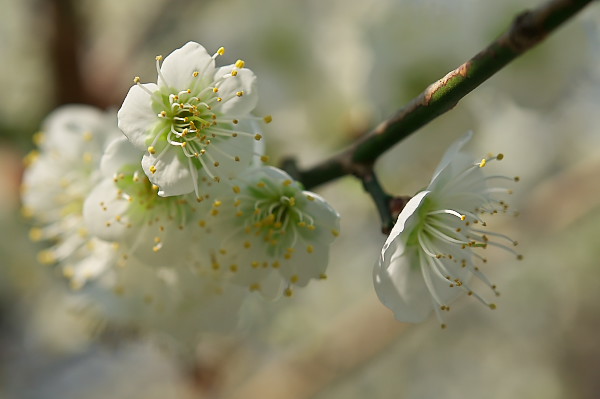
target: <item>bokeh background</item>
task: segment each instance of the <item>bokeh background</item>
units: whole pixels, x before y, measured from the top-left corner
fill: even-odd
[[[539,5],[539,1],[447,0],[127,0],[0,0],[0,88],[0,391],[1,399],[142,398],[409,398],[600,398],[600,227],[600,124],[600,7],[594,3],[538,47],[510,65],[460,102],[458,106],[386,153],[376,167],[388,192],[409,196],[425,185],[446,146],[469,129],[476,133],[469,149],[476,157],[490,152],[506,154],[498,169],[504,174],[521,176],[510,205],[521,214],[518,218],[495,216],[488,224],[518,240],[525,260],[518,262],[509,253],[493,252],[484,272],[501,288],[496,312],[466,298],[454,305],[443,332],[434,318],[420,325],[402,325],[375,299],[370,272],[385,237],[380,233],[376,211],[358,181],[348,176],[318,189],[342,214],[342,236],[333,246],[328,279],[298,290],[293,298],[273,302],[251,297],[242,312],[239,330],[227,336],[204,336],[193,355],[184,358],[148,338],[116,335],[95,340],[89,326],[68,309],[67,287],[52,270],[35,263],[40,246],[28,241],[28,223],[19,213],[19,186],[23,156],[33,148],[31,138],[49,112],[62,103],[82,102],[105,108],[118,108],[136,74],[144,81],[155,80],[154,55],[168,53],[190,40],[201,42],[209,51],[226,46],[220,65],[242,58],[258,77],[260,100],[257,114],[272,114],[275,121],[266,127],[267,152],[275,164],[285,156],[294,156],[306,168],[343,148],[497,37],[523,8]]]

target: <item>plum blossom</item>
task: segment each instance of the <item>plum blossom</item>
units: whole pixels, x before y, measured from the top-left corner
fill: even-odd
[[[463,294],[473,296],[493,310],[497,305],[486,300],[469,285],[470,278],[475,276],[489,286],[494,294],[498,294],[496,287],[478,267],[487,260],[479,252],[489,247],[499,247],[521,258],[513,249],[518,243],[505,235],[488,231],[483,216],[507,212],[510,206],[498,196],[511,193],[510,189],[491,183],[501,181],[514,181],[519,179],[502,176],[486,176],[482,169],[491,162],[503,159],[502,153],[476,161],[461,150],[472,136],[471,131],[449,148],[438,166],[428,187],[414,196],[405,206],[384,245],[373,272],[376,293],[383,304],[392,310],[398,320],[408,322],[421,322],[433,311],[444,328],[442,312],[450,309],[449,304]]]
[[[31,152],[25,159],[26,167],[23,178],[21,194],[24,216],[32,218],[34,226],[30,232],[30,237],[35,241],[45,240],[49,242],[48,248],[41,251],[37,257],[43,264],[58,264],[64,275],[69,279],[72,289],[81,288],[86,281],[104,272],[111,264],[114,254],[110,244],[93,237],[83,223],[82,209],[85,198],[101,178],[98,168],[103,151],[111,140],[122,135],[116,124],[116,114],[109,112],[107,113],[85,105],[70,105],[58,108],[49,115],[43,123],[42,130],[33,137],[39,148]]]
[[[329,256],[329,246],[339,234],[339,214],[319,195],[306,191],[285,172],[273,167],[264,166],[250,169],[231,182],[229,187],[217,192],[210,199],[213,208],[206,217],[198,222],[215,238],[215,266],[229,271],[233,282],[247,287],[252,291],[259,291],[268,296],[275,296],[282,292],[287,296],[292,295],[293,286],[304,286],[312,279],[325,279]]]
[[[118,114],[119,126],[134,146],[143,152],[142,166],[151,183],[158,187],[159,196],[172,196],[194,192],[197,198],[205,193],[206,182],[233,178],[250,165],[255,151],[254,143],[262,138],[254,122],[258,119],[250,114],[257,104],[256,79],[252,71],[246,68],[244,60],[239,60],[234,64],[216,68],[215,59],[226,51],[221,47],[212,57],[199,43],[189,42],[163,59],[160,55],[156,59],[158,79],[156,84],[152,83],[141,84],[138,77],[134,78],[135,85],[131,87]],[[268,123],[272,118],[268,116],[261,119]]]

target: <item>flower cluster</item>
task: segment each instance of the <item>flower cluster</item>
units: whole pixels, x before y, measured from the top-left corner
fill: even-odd
[[[450,310],[449,304],[462,294],[473,296],[489,308],[495,309],[496,305],[489,302],[470,287],[469,282],[473,275],[487,284],[495,295],[499,295],[496,286],[489,281],[478,265],[488,260],[478,252],[489,247],[499,247],[521,258],[513,249],[518,243],[507,236],[485,230],[487,224],[483,219],[484,215],[506,213],[510,206],[497,196],[511,193],[510,189],[490,184],[496,181],[518,181],[518,178],[496,175],[486,176],[482,170],[489,162],[503,160],[503,154],[485,157],[478,162],[460,150],[472,136],[471,131],[449,148],[438,166],[428,187],[414,196],[405,206],[384,245],[373,273],[376,292],[382,303],[392,310],[399,321],[418,322],[424,320],[433,310],[444,328],[442,312]]]
[[[339,233],[339,215],[322,197],[306,191],[283,171],[263,164],[260,122],[269,123],[271,116],[259,118],[251,115],[257,103],[255,76],[241,59],[229,66],[215,67],[215,59],[224,53],[223,47],[210,56],[200,44],[190,42],[166,57],[156,57],[158,83],[142,84],[137,76],[116,118],[88,107],[80,106],[63,107],[51,114],[45,125],[45,135],[35,136],[40,148],[28,156],[23,185],[23,211],[37,222],[30,235],[37,240],[48,240],[49,248],[40,252],[40,260],[59,267],[89,308],[116,325],[164,332],[189,340],[197,331],[228,327],[235,323],[237,310],[248,293],[256,290],[267,296],[291,295],[293,286],[304,286],[312,279],[325,279],[329,246]]]

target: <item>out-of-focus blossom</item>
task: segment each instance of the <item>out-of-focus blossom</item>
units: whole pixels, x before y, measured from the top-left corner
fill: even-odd
[[[30,232],[30,236],[34,241],[47,240],[51,243],[50,247],[40,252],[39,259],[42,263],[51,264],[58,263],[66,277],[70,279],[72,288],[80,288],[87,279],[94,277],[106,269],[113,260],[114,251],[110,251],[110,245],[90,235],[83,223],[82,209],[85,198],[100,180],[99,165],[102,154],[108,143],[114,138],[122,135],[116,124],[116,116],[112,113],[105,113],[94,108],[82,105],[71,105],[61,107],[49,115],[43,125],[42,131],[34,136],[39,149],[31,152],[26,158],[26,169],[23,177],[22,190],[23,215],[33,219],[35,225]]]
[[[215,255],[217,262],[216,267],[224,268],[230,272],[234,282],[269,295],[281,292],[282,279],[285,285],[283,292],[288,296],[292,294],[292,286],[304,286],[312,279],[324,279],[329,257],[329,247],[339,232],[339,215],[323,198],[316,194],[306,191],[286,173],[274,167],[261,167],[248,170],[237,179],[231,181],[231,186],[215,194],[211,212],[200,224],[217,239]]]
[[[490,183],[517,179],[504,176],[486,176],[481,169],[492,161],[501,160],[504,155],[489,156],[478,162],[460,150],[473,134],[469,132],[449,148],[438,166],[428,187],[416,195],[407,203],[385,243],[374,269],[375,289],[382,303],[391,309],[399,321],[418,322],[423,320],[434,310],[443,328],[442,311],[448,311],[450,303],[462,294],[471,295],[493,310],[496,305],[487,301],[469,286],[469,281],[473,275],[486,283],[496,295],[497,289],[480,270],[478,265],[487,261],[477,250],[483,250],[490,246],[499,247],[518,256],[512,247],[518,244],[505,235],[488,231],[482,215],[508,212],[509,207],[505,201],[498,199],[498,194],[509,194],[511,190]]]

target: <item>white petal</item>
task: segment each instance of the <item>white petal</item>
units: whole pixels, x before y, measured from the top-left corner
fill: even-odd
[[[83,216],[86,227],[91,234],[103,240],[110,241],[119,241],[125,238],[129,233],[125,221],[120,222],[116,221],[126,214],[129,204],[127,200],[118,198],[118,189],[111,178],[106,178],[99,184],[94,189],[88,196],[83,205]]]
[[[385,242],[382,251],[382,257],[389,246],[396,240],[406,240],[407,237],[399,237],[399,236],[412,228],[417,220],[418,216],[417,212],[425,198],[432,192],[428,191],[422,191],[411,198],[400,213],[396,222]]]
[[[164,59],[161,68],[161,72],[166,82],[159,76],[158,83],[161,87],[167,86],[180,91],[189,89],[192,80],[194,72],[204,73],[206,75],[197,77],[206,81],[205,77],[209,75],[212,82],[212,75],[214,72],[214,61],[201,44],[193,42],[188,42],[182,47],[174,51]]]
[[[86,139],[86,133],[105,130],[106,120],[103,112],[93,107],[84,105],[67,105],[59,108],[54,111],[44,120],[42,130],[46,133],[41,145],[41,150],[51,152],[58,151],[62,157],[73,159],[80,159],[85,147],[90,147],[90,143]],[[96,149],[100,151],[102,147]]]
[[[418,257],[414,249],[407,251],[406,242],[414,226],[419,220],[418,210],[425,199],[431,192],[423,191],[414,196],[406,205],[400,214],[396,223],[385,242],[379,259],[374,269],[373,276],[376,293],[383,304],[392,310],[399,321],[418,322],[424,320],[432,310],[431,296],[424,282],[421,272]]]
[[[421,322],[430,314],[433,309],[432,299],[423,279],[415,251],[406,252],[403,244],[398,239],[389,247],[387,252],[383,253],[375,266],[373,274],[375,291],[381,302],[387,307],[393,311],[396,319],[403,322]]]
[[[157,161],[158,154],[153,154],[145,153],[142,159],[142,167],[151,182],[159,187],[159,195],[165,197],[190,193],[194,191],[194,184],[187,160],[180,160],[183,156],[178,148],[168,148],[166,153],[162,155]],[[153,173],[149,170],[153,164],[157,170]]]
[[[329,244],[335,239],[336,235],[334,232],[338,232],[340,228],[340,216],[336,210],[323,198],[317,194],[307,191],[303,191],[302,194],[307,200],[302,200],[301,207],[302,211],[312,217],[317,228],[318,229],[314,231],[318,234],[314,237],[314,241],[324,244]],[[313,198],[310,201],[307,197]]]
[[[118,126],[135,147],[144,151],[147,149],[147,142],[151,133],[159,120],[156,113],[152,108],[152,100],[150,94],[146,91],[155,92],[159,87],[155,84],[150,83],[141,85],[147,90],[145,90],[137,84],[131,87],[118,113]]]
[[[103,175],[106,177],[110,177],[119,172],[122,167],[126,165],[138,165],[141,160],[143,153],[129,142],[126,137],[121,136],[110,143],[106,149],[100,163],[100,167]]]
[[[219,87],[219,95],[226,100],[214,106],[215,111],[236,116],[242,116],[250,113],[256,106],[258,101],[258,97],[256,87],[256,77],[252,71],[246,68],[240,69],[235,68],[233,64],[219,68],[215,73],[215,81],[223,76],[231,73],[234,68],[238,71],[236,76],[227,77]],[[243,92],[243,96],[237,96],[237,92]]]
[[[437,180],[441,172],[443,172],[452,162],[456,160],[457,156],[460,152],[466,143],[471,139],[473,135],[473,131],[468,131],[464,136],[457,140],[447,149],[442,158],[440,162],[434,172],[431,181],[432,183]]]

